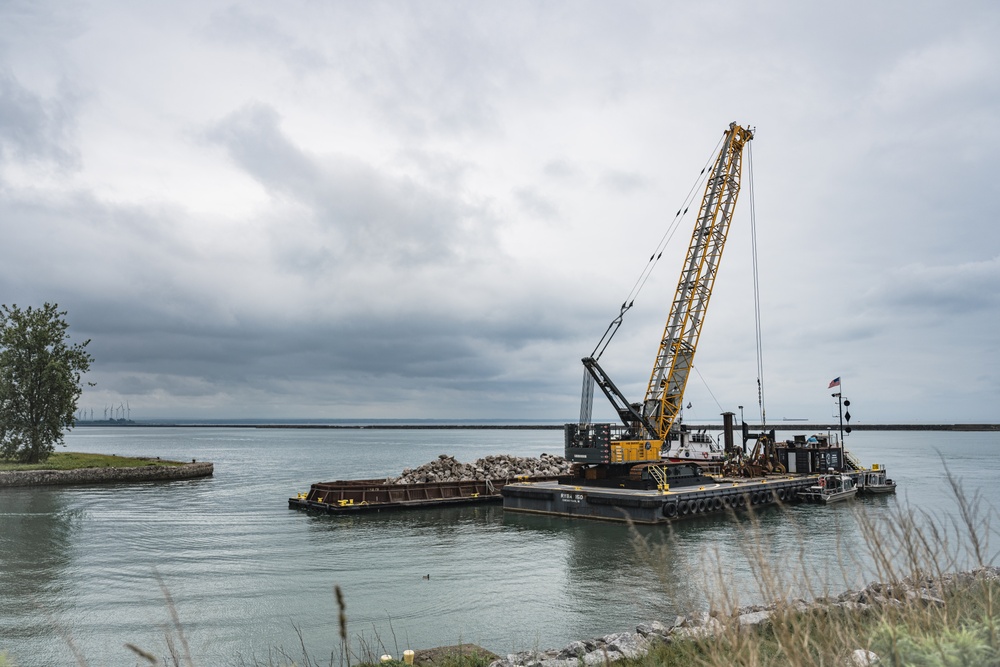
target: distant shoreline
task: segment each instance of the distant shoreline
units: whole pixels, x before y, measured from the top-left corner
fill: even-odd
[[[91,422],[79,421],[76,427],[165,428],[221,428],[262,429],[389,430],[563,430],[563,424],[431,424],[427,423],[407,424],[400,423],[386,424],[287,424],[277,423],[255,424],[238,423],[136,422],[117,424],[105,422]],[[981,432],[1000,431],[1000,424],[851,424],[853,431],[968,431]],[[839,430],[839,425],[827,423],[815,424],[796,422],[777,422],[766,427],[780,431],[816,431]],[[687,424],[689,430],[722,430],[722,424]],[[760,425],[751,425],[751,430],[760,430]]]

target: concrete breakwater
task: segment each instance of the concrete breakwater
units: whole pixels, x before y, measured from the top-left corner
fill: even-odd
[[[860,591],[849,590],[836,596],[822,597],[809,601],[797,599],[779,603],[741,607],[732,613],[700,612],[677,617],[668,623],[655,621],[637,626],[635,632],[620,632],[593,639],[575,641],[560,649],[513,653],[492,662],[489,667],[597,667],[621,660],[641,658],[658,644],[688,639],[692,640],[707,639],[734,629],[765,628],[784,614],[838,609],[847,612],[862,612],[873,609],[901,608],[908,605],[929,606],[943,606],[948,595],[976,584],[1000,581],[1000,567],[986,566],[974,570],[944,575],[939,579],[929,577],[906,579],[893,583],[873,582]],[[863,665],[876,664],[878,657],[864,649],[844,646],[850,657],[844,664]]]
[[[119,467],[85,468],[70,470],[48,470],[4,471],[0,472],[0,488],[51,485],[100,484],[127,483],[185,479],[212,476],[215,469],[212,462],[193,462],[181,465],[160,465],[154,464],[138,467]]]

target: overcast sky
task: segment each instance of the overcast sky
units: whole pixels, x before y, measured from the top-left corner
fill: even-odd
[[[707,1],[360,2],[172,0],[168,2],[0,0],[0,302],[24,307],[53,301],[68,312],[73,340],[90,339],[94,362],[81,406],[101,417],[105,406],[127,401],[133,418],[414,418],[575,420],[583,367],[731,121],[755,128],[752,151],[765,399],[768,419],[828,420],[835,411],[827,384],[839,375],[855,421],[998,421],[1000,412],[1000,208],[996,182],[1000,135],[1000,8],[996,2],[852,1],[834,3]],[[759,415],[751,246],[749,168],[685,399],[688,421],[715,419],[723,409]],[[694,219],[692,212],[676,235],[601,362],[623,391],[638,401],[645,390]],[[598,416],[611,416],[600,395]]]

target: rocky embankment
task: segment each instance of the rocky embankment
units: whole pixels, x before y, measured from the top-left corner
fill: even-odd
[[[610,634],[599,638],[576,641],[560,649],[515,653],[491,662],[490,667],[594,667],[627,658],[640,658],[658,644],[687,639],[705,639],[728,631],[767,627],[775,615],[781,613],[797,613],[836,608],[856,612],[872,609],[900,608],[910,605],[939,606],[945,604],[943,596],[978,582],[1000,582],[1000,567],[990,566],[966,572],[946,575],[939,580],[931,578],[905,580],[892,584],[876,582],[859,591],[850,590],[834,597],[821,597],[810,602],[799,599],[785,603],[742,607],[732,614],[701,612],[678,617],[668,622],[655,621],[637,626],[636,631]],[[844,648],[849,653],[848,664],[861,665],[875,664],[879,657],[863,649]]]
[[[552,477],[569,474],[571,463],[560,457],[543,453],[539,458],[502,455],[489,456],[479,459],[472,463],[461,463],[451,456],[442,454],[435,460],[413,469],[404,469],[401,476],[387,480],[390,484],[410,484],[459,481],[466,480],[494,480],[511,479],[519,477]]]
[[[121,483],[184,479],[211,476],[214,471],[214,465],[209,462],[193,462],[188,464],[178,465],[158,465],[154,464],[138,467],[114,467],[84,468],[72,470],[50,470],[0,471],[0,487],[16,487],[50,485]]]

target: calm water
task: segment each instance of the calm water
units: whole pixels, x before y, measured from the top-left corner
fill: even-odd
[[[382,642],[390,653],[469,641],[499,652],[561,646],[575,639],[631,629],[639,622],[666,618],[701,602],[700,577],[708,553],[717,552],[745,589],[747,603],[753,595],[738,528],[722,518],[680,523],[663,553],[660,573],[638,554],[627,526],[502,513],[498,506],[400,512],[339,518],[287,510],[287,499],[317,481],[394,475],[447,453],[467,462],[488,454],[536,455],[561,452],[561,431],[299,430],[192,428],[79,428],[66,437],[67,450],[214,461],[213,479],[121,486],[74,487],[0,491],[0,648],[24,666],[75,664],[67,636],[92,665],[133,665],[137,662],[122,644],[129,641],[164,656],[168,610],[156,576],[171,593],[198,665],[232,665],[238,657],[267,659],[269,649],[280,647],[300,656],[298,631],[314,657],[325,659],[339,646],[333,585],[345,590],[350,635]],[[950,491],[940,483],[941,455],[965,486],[996,506],[1000,496],[995,480],[1000,433],[888,433],[856,432],[847,446],[866,463],[883,462],[901,486],[899,496],[856,501],[881,514],[902,503],[935,511],[953,508]],[[790,516],[766,512],[761,523],[776,561],[794,566],[802,547],[809,562],[837,569],[837,555],[862,547],[849,506],[792,508]],[[642,529],[640,533],[659,544],[666,529]]]

